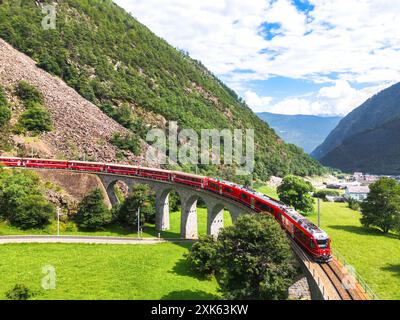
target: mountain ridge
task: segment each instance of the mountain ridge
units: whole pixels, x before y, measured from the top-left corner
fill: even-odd
[[[263,120],[266,121],[285,142],[294,144],[304,149],[306,153],[311,153],[315,148],[321,144],[331,131],[338,123],[343,118],[338,116],[330,116],[300,115],[287,115],[264,112],[256,114]]]
[[[390,162],[400,160],[400,154],[397,147],[398,143],[393,138],[399,136],[395,125],[400,123],[400,83],[397,83],[382,91],[370,98],[344,118],[321,145],[311,154],[325,165],[348,171],[361,171],[380,174],[396,174],[400,173],[400,168]],[[347,158],[347,163],[343,160]]]

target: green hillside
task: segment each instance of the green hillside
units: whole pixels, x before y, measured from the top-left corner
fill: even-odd
[[[400,174],[400,168],[399,164],[400,154],[398,144],[400,133],[399,127],[400,119],[400,82],[380,92],[368,100],[345,117],[331,133],[324,142],[312,154],[315,158],[319,160],[325,165],[343,170],[343,171],[350,172],[360,171],[375,174]]]
[[[296,146],[283,143],[271,128],[256,116],[239,97],[212,74],[199,62],[192,59],[185,53],[177,50],[161,39],[110,0],[71,0],[59,1],[57,6],[56,30],[44,30],[40,24],[44,16],[41,6],[36,3],[50,3],[54,1],[10,0],[1,0],[0,5],[0,37],[35,60],[38,66],[51,73],[60,77],[83,96],[95,104],[111,117],[134,132],[139,137],[144,138],[148,128],[154,126],[165,128],[166,121],[176,120],[181,128],[191,128],[198,130],[205,128],[230,129],[255,128],[256,158],[255,178],[264,179],[272,174],[281,176],[290,173],[301,175],[321,174],[325,169]],[[232,168],[208,167],[200,167],[201,172],[212,172],[216,175],[231,175]],[[189,167],[185,170],[195,170]]]

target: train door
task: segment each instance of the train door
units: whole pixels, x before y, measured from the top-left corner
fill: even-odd
[[[254,209],[255,209],[255,198],[253,197],[251,197],[251,208]]]
[[[219,192],[221,196],[223,193],[223,189],[222,185],[219,185]]]

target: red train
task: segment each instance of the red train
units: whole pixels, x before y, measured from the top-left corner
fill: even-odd
[[[245,205],[253,211],[260,212],[266,212],[272,215],[296,242],[300,244],[316,261],[325,262],[329,261],[331,257],[330,240],[327,234],[308,220],[298,212],[279,201],[260,193],[242,186],[230,182],[186,173],[157,169],[115,164],[109,164],[89,162],[43,159],[35,159],[8,157],[0,157],[0,165],[8,167],[18,167],[50,169],[70,170],[133,176],[162,181],[169,181],[207,190],[231,199]]]

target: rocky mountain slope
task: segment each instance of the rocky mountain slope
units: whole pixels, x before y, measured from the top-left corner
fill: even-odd
[[[310,153],[323,142],[328,135],[336,126],[342,118],[340,117],[325,117],[306,115],[286,115],[265,112],[257,114],[260,118],[268,123],[283,140],[288,143],[292,143],[304,149],[305,152]]]
[[[237,95],[220,81],[199,62],[192,59],[185,53],[177,50],[155,35],[129,14],[109,0],[73,0],[57,1],[57,17],[55,30],[43,30],[42,25],[42,4],[54,1],[19,1],[3,0],[0,4],[0,36],[18,50],[25,53],[35,61],[39,67],[62,79],[82,96],[94,104],[106,114],[131,132],[137,139],[144,138],[149,128],[154,127],[167,129],[169,121],[177,121],[180,128],[207,129],[239,129],[254,128],[256,135],[256,154],[255,177],[265,179],[271,174],[280,176],[290,173],[302,175],[321,174],[324,170],[321,165],[298,148],[292,145],[286,145],[269,126],[259,119]],[[199,166],[200,173],[218,176],[233,176],[233,166]],[[107,140],[109,133],[103,124],[93,132],[78,129],[72,136],[78,140],[89,133],[95,140],[98,134]],[[80,109],[74,113],[91,118],[87,111]],[[110,157],[116,151],[108,145],[110,152],[103,157]],[[183,166],[184,170],[195,171],[195,166]],[[96,146],[97,141],[92,140],[85,148]],[[110,127],[110,131],[121,130],[121,127]],[[60,122],[60,126],[70,126],[69,122]],[[58,98],[68,100],[68,94]],[[61,145],[64,142],[56,141],[51,143]],[[92,104],[90,113],[94,112]]]
[[[384,90],[368,100],[343,119],[322,144],[311,154],[315,157],[320,160],[323,164],[350,172],[355,171],[360,171],[379,174],[400,174],[400,150],[399,146],[400,130],[400,82]]]
[[[73,159],[86,157],[100,161],[115,161],[118,149],[109,142],[115,132],[127,132],[128,130],[106,115],[97,107],[86,100],[75,91],[58,78],[37,67],[35,62],[30,58],[14,49],[0,38],[0,83],[5,89],[11,103],[14,113],[18,111],[18,104],[13,93],[15,86],[19,81],[24,80],[37,88],[44,96],[46,108],[49,110],[55,130],[43,134],[33,144],[32,139],[19,136],[13,136],[14,144],[21,151],[25,148],[29,154],[32,150],[37,155],[43,157],[61,157]],[[126,160],[138,161],[139,159],[127,151]]]

